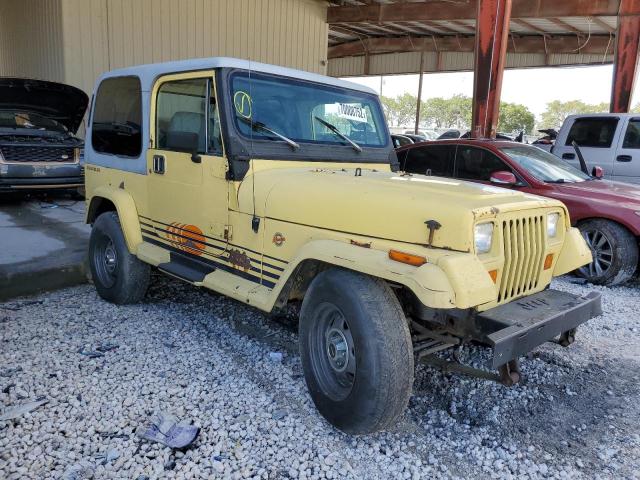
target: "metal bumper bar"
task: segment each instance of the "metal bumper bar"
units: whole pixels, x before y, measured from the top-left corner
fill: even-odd
[[[592,292],[583,297],[564,292],[549,289],[538,293],[480,313],[477,318],[483,331],[487,332],[486,341],[494,350],[492,367],[497,368],[529,352],[538,346],[559,336],[566,336],[581,324],[594,317],[602,314],[601,299],[600,293]]]

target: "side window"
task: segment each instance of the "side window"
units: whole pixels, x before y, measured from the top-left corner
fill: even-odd
[[[628,149],[640,149],[640,118],[632,118],[629,122],[625,135],[623,143],[623,148]]]
[[[456,177],[461,179],[485,181],[490,181],[491,174],[497,171],[512,171],[510,167],[494,154],[486,150],[479,148],[467,146],[459,146],[457,150],[456,159]]]
[[[121,156],[138,157],[142,150],[142,105],[140,80],[136,77],[117,77],[105,79],[100,85],[97,91],[92,123],[91,139],[93,149],[98,152]]]
[[[198,142],[198,153],[221,153],[220,128],[214,97],[210,95],[211,81],[206,78],[191,79],[165,82],[159,88],[156,101],[156,141],[158,149],[178,151],[182,151],[184,142],[180,139],[186,134],[196,134]]]
[[[591,118],[577,118],[571,128],[567,138],[566,145],[571,146],[574,140],[579,146],[584,147],[609,148],[611,146],[618,122],[618,118],[596,117]]]
[[[405,161],[404,170],[408,172],[432,176],[453,177],[454,154],[455,148],[451,146],[443,145],[415,148],[408,150],[408,155]]]

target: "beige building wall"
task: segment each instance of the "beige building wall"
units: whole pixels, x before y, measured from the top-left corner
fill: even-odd
[[[232,56],[322,73],[326,72],[328,26],[326,22],[326,3],[316,0],[0,0],[0,74],[56,80],[80,87],[90,94],[96,77],[102,72],[115,68],[138,64],[208,56]]]

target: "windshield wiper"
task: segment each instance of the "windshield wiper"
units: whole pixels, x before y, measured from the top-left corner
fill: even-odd
[[[362,148],[360,146],[345,135],[340,132],[337,127],[323,119],[317,116],[313,117],[319,122],[325,126],[331,131],[339,137],[347,142],[358,152],[362,152]]]
[[[559,184],[568,183],[576,183],[573,181],[561,178],[560,179],[554,180],[546,180],[545,183]]]
[[[251,121],[253,120],[240,116],[238,116],[239,119],[250,126],[254,131],[261,130],[270,133],[288,144],[294,149],[300,148],[299,144],[285,136],[275,131],[267,126],[261,122]]]

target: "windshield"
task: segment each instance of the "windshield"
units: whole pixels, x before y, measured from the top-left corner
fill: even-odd
[[[283,138],[301,144],[305,143],[339,145],[359,150],[363,147],[386,147],[388,142],[388,135],[379,102],[375,95],[331,86],[274,76],[247,72],[238,72],[231,75],[231,90],[236,128],[244,137],[260,140],[270,139],[283,142]]]
[[[24,112],[12,110],[0,110],[0,128],[26,129],[49,130],[59,132],[67,132],[66,128],[55,120],[32,112]]]
[[[502,147],[501,151],[536,178],[541,181],[552,183],[568,183],[581,182],[590,179],[591,177],[550,153],[536,147],[526,146],[515,146],[513,147]]]

